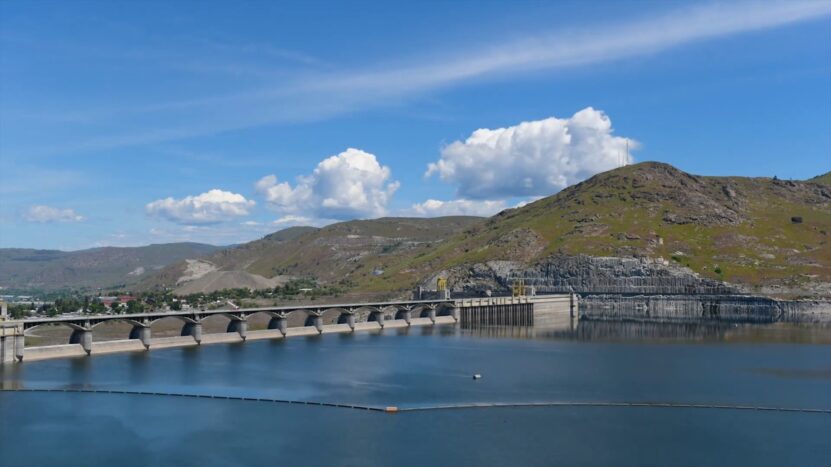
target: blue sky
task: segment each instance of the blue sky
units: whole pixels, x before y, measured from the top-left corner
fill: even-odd
[[[804,179],[831,169],[831,3],[819,1],[742,3],[732,2],[352,2],[35,2],[0,2],[0,246],[71,249],[191,240],[220,244],[248,241],[287,226],[391,215],[489,214],[543,196],[619,164],[630,146],[630,161],[660,160],[696,174],[763,176]]]

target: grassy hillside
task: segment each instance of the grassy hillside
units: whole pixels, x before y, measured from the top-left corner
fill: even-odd
[[[343,222],[318,229],[310,227],[287,229],[241,246],[222,251],[204,258],[203,262],[216,271],[243,271],[265,279],[280,276],[313,277],[323,282],[353,284],[370,278],[384,276],[382,272],[385,267],[401,264],[404,259],[413,256],[415,252],[430,251],[447,238],[485,220],[477,217],[456,216],[429,219],[413,218],[387,218]],[[139,288],[146,289],[175,286],[187,274],[188,264],[180,263],[171,266],[142,282]],[[214,281],[212,288],[221,287],[220,283]]]
[[[54,250],[14,249],[0,249],[0,287],[15,290],[36,290],[51,291],[61,289],[93,289],[125,286],[136,283],[144,277],[170,264],[189,258],[196,258],[218,251],[220,247],[195,243],[172,243],[130,248],[107,247],[69,252]]]
[[[530,266],[554,254],[629,257],[637,256],[660,257],[684,265],[703,276],[749,286],[809,287],[819,283],[831,284],[831,188],[818,183],[829,175],[805,182],[758,178],[693,176],[666,164],[648,162],[612,170],[523,207],[507,210],[489,219],[454,217],[431,219],[390,218],[339,223],[320,229],[304,229],[287,236],[286,231],[207,257],[210,267],[220,271],[242,271],[269,279],[283,275],[313,277],[324,282],[345,284],[353,291],[388,294],[410,290],[415,284],[444,269],[496,260],[520,261]],[[152,286],[175,283],[185,272],[182,264],[170,267],[145,285]]]
[[[387,270],[386,277],[366,279],[359,284],[362,288],[377,290],[408,288],[418,280],[436,271],[457,265],[481,263],[490,260],[522,260],[529,264],[555,253],[600,256],[648,256],[672,259],[707,277],[753,286],[772,285],[802,286],[817,282],[831,283],[831,190],[816,184],[760,178],[692,176],[666,164],[643,163],[606,172],[522,208],[505,211],[429,250],[415,253]]]
[[[809,180],[810,182],[819,183],[824,185],[831,186],[831,171],[828,172],[822,175],[820,175]]]

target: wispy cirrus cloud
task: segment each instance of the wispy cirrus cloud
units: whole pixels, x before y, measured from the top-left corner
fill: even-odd
[[[368,64],[359,71],[352,70],[310,71],[307,66],[293,75],[289,74],[268,86],[251,88],[227,94],[215,94],[154,103],[113,111],[114,118],[129,119],[131,114],[175,113],[174,123],[156,127],[150,124],[137,131],[110,134],[74,141],[66,141],[32,149],[35,153],[48,154],[69,151],[92,151],[195,137],[255,126],[322,119],[375,106],[480,79],[496,79],[517,74],[614,61],[642,55],[658,53],[683,45],[738,34],[778,27],[831,15],[831,1],[767,1],[714,3],[682,8],[660,15],[567,31],[542,31],[511,42],[474,45],[451,52],[405,60],[397,64]]]

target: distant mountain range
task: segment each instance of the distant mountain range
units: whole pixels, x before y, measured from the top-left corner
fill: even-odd
[[[705,278],[726,281],[754,291],[773,289],[831,291],[831,172],[804,182],[770,178],[693,176],[664,163],[646,162],[609,171],[523,207],[506,210],[488,219],[473,217],[447,217],[428,219],[388,218],[342,222],[322,228],[298,227],[283,230],[252,242],[222,249],[198,244],[155,245],[133,249],[105,248],[70,253],[32,250],[0,250],[0,285],[43,288],[128,286],[140,290],[170,288],[182,294],[232,287],[269,288],[292,277],[311,277],[325,283],[338,283],[355,291],[392,295],[404,293],[440,271],[463,267],[472,270],[506,261],[531,267],[554,256],[631,257],[663,258]]]
[[[22,249],[12,248],[0,249],[0,286],[6,290],[51,291],[63,289],[94,290],[101,288],[119,288],[132,286],[148,275],[154,274],[167,265],[189,258],[199,257],[218,251],[224,247],[195,243],[172,243],[151,245],[140,247],[107,247],[67,252],[55,250]]]

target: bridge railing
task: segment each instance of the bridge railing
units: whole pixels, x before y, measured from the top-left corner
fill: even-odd
[[[120,315],[107,314],[68,316],[60,316],[48,318],[33,318],[15,321],[9,321],[9,323],[23,323],[27,325],[55,323],[81,323],[92,320],[129,319],[139,320],[144,319],[155,319],[165,317],[185,317],[195,315],[204,316],[218,314],[251,314],[264,312],[283,313],[304,310],[315,311],[319,310],[342,309],[378,308],[382,309],[394,306],[407,306],[412,307],[420,305],[454,305],[454,300],[410,300],[406,301],[391,301],[364,303],[307,304],[233,309],[216,309],[210,310],[194,309],[178,311],[162,311]]]
[[[516,297],[510,296],[502,296],[500,297],[491,297],[473,298],[459,299],[454,301],[457,307],[478,307],[483,306],[506,305],[516,304],[533,303],[535,297],[527,296]]]

